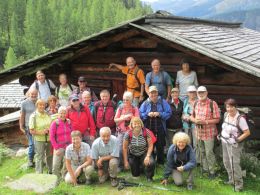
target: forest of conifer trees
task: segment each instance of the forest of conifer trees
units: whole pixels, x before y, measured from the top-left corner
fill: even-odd
[[[35,57],[59,47],[95,33],[124,21],[144,15],[152,12],[152,10],[149,6],[145,5],[139,0],[7,0],[2,0],[0,4],[0,65],[4,63],[4,68],[9,68],[16,64]]]

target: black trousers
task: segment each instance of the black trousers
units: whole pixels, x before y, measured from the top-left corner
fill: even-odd
[[[130,153],[129,152],[128,161],[129,159],[129,163],[131,170],[131,172],[134,177],[141,176],[139,175],[143,172],[145,172],[147,178],[152,178],[154,175],[155,166],[155,162],[153,156],[150,157],[150,164],[147,166],[144,165],[144,160],[146,156],[146,153],[140,156],[136,156]]]
[[[155,144],[156,151],[155,153],[157,157],[157,163],[160,164],[164,164],[164,147],[166,144],[166,137],[165,133],[163,129],[161,129],[157,131],[157,140]]]

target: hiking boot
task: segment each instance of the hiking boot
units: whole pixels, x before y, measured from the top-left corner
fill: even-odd
[[[147,182],[150,183],[154,182],[153,181],[153,178],[147,178]]]
[[[117,178],[111,178],[111,185],[112,187],[116,187],[118,185],[118,181]]]
[[[29,168],[33,168],[34,166],[33,160],[29,160],[28,162],[28,166]]]
[[[233,181],[228,180],[223,182],[225,183],[223,184],[228,185],[233,185]]]
[[[108,176],[107,175],[103,175],[99,177],[99,183],[101,184],[105,183],[106,179],[107,181]]]
[[[209,178],[211,180],[215,179],[216,176],[215,173],[209,173],[208,179]]]
[[[86,179],[85,185],[90,185],[91,184],[91,180],[90,179]]]
[[[191,191],[192,189],[193,191],[193,185],[191,184],[187,184],[187,190]]]

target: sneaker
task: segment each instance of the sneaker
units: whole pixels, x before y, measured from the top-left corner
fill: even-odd
[[[116,187],[118,185],[118,181],[117,178],[111,178],[111,185],[112,187]]]
[[[190,190],[188,191],[193,190],[193,185],[192,184],[188,184],[187,186],[187,190]]]
[[[240,188],[235,187],[235,192],[242,192],[243,190],[243,188],[238,187]]]
[[[209,178],[211,180],[215,179],[216,176],[215,173],[209,173],[208,179]]]

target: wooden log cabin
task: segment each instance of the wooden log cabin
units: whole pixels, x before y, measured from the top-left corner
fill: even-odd
[[[112,94],[117,93],[121,98],[125,88],[125,81],[126,77],[122,73],[115,69],[109,69],[108,65],[112,62],[121,64],[125,64],[126,57],[133,56],[136,60],[138,64],[147,74],[151,69],[150,62],[155,58],[161,59],[162,69],[168,72],[175,81],[176,77],[176,72],[180,69],[179,64],[182,58],[189,58],[193,69],[197,72],[200,85],[205,85],[208,89],[209,93],[209,97],[215,100],[222,106],[225,99],[230,97],[235,98],[240,106],[247,106],[253,110],[256,127],[255,131],[251,135],[252,138],[260,138],[260,33],[246,28],[242,28],[240,23],[230,23],[180,17],[174,16],[164,12],[157,12],[157,13],[136,19],[78,41],[16,66],[9,70],[2,71],[0,74],[0,84],[4,84],[19,77],[20,84],[29,86],[33,81],[35,77],[35,72],[39,69],[43,69],[48,77],[58,84],[58,73],[66,72],[72,84],[76,84],[78,76],[84,76],[88,79],[88,84],[97,94],[102,89],[106,88],[110,90]]]

